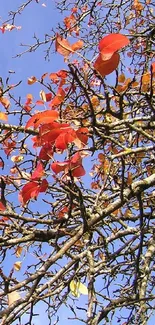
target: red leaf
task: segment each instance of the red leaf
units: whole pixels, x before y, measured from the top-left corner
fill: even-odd
[[[29,120],[26,124],[25,129],[29,128],[30,126],[34,126],[34,128],[36,128],[40,125],[38,124],[43,124],[50,123],[57,119],[59,115],[59,113],[57,111],[53,110],[46,110],[46,111],[34,114]]]
[[[115,52],[119,50],[125,46],[126,46],[129,44],[129,40],[128,39],[125,35],[119,34],[110,34],[106,36],[99,42],[99,51],[101,52],[102,60],[109,60]]]
[[[89,134],[88,128],[84,127],[79,128],[76,132],[76,136],[77,134],[78,139],[80,139],[80,140],[82,144],[82,145],[86,145],[88,140],[88,132]]]
[[[51,164],[51,169],[52,167],[53,172],[57,174],[65,170],[66,168],[67,166],[68,168],[68,161],[64,162],[55,162]]]
[[[55,122],[47,124],[41,126],[39,130],[40,145],[41,144],[49,143],[54,144],[54,143],[57,138],[61,133],[70,132],[72,131],[69,124],[65,123],[62,123]]]
[[[36,199],[39,193],[41,192],[45,192],[48,186],[48,182],[44,179],[41,184],[35,181],[31,181],[24,185],[22,189],[19,194],[19,199],[22,204],[23,205],[24,205],[31,199]]]
[[[39,162],[36,168],[32,174],[31,179],[34,180],[38,180],[42,177],[44,176],[45,172],[44,171],[43,164],[40,162]]]
[[[48,187],[48,183],[46,179],[43,179],[43,180],[40,186],[39,191],[40,192],[45,192],[46,191]]]
[[[80,177],[85,175],[85,171],[82,165],[74,166],[74,164],[71,168],[72,176],[75,177]]]
[[[110,59],[105,61],[103,60],[101,55],[100,54],[94,64],[94,68],[99,72],[101,76],[104,76],[109,74],[113,72],[118,66],[120,57],[118,53],[114,53]]]
[[[48,161],[53,155],[52,144],[48,143],[46,143],[41,149],[39,155],[39,159]]]
[[[2,202],[0,200],[0,211],[2,211],[6,210],[6,208]],[[8,218],[7,219],[8,221]]]
[[[52,94],[51,93],[47,93],[45,94],[46,98],[46,102],[47,102],[51,101],[52,97]]]
[[[80,153],[79,154],[78,152],[74,154],[71,159],[67,160],[63,162],[55,162],[51,164],[51,167],[53,171],[57,174],[61,172],[65,172],[67,175],[69,172],[70,171],[71,172],[73,177],[80,177],[85,175],[85,171],[82,165],[82,159]]]
[[[66,130],[66,132],[62,130],[62,132],[57,138],[55,142],[55,147],[61,150],[62,150],[66,149],[68,144],[72,142],[73,142],[76,137],[76,135],[75,131],[70,128],[68,129],[70,130]]]

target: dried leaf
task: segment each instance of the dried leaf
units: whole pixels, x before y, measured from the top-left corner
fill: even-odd
[[[16,252],[15,255],[16,253],[16,257],[20,257],[22,253],[23,249],[23,247],[21,246],[17,246],[16,248]]]
[[[18,292],[16,291],[14,291],[8,294],[8,305],[10,306],[15,302],[21,298]]]
[[[14,263],[14,268],[16,271],[20,271],[21,267],[21,263],[23,262],[20,261],[18,261]]]

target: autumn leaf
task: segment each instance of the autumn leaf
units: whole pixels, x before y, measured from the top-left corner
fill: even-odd
[[[21,246],[17,246],[16,249],[16,253],[15,251],[16,257],[20,257],[23,250],[23,247]]]
[[[119,34],[110,34],[104,37],[104,38],[100,40],[99,45],[99,49],[102,59],[103,60],[105,61],[110,59],[116,51],[120,50],[120,49],[129,44],[129,40],[128,39],[125,35]]]
[[[5,97],[1,97],[0,100],[1,104],[7,109],[9,109],[10,105],[10,101]]]
[[[70,283],[70,290],[72,295],[76,297],[79,297],[80,295],[79,290],[78,292],[77,282],[74,280],[73,279]]]
[[[36,81],[37,83],[37,78],[33,76],[29,78],[28,79],[28,85],[31,85],[35,83]]]
[[[84,44],[82,40],[78,40],[78,41],[71,45],[71,47],[74,52],[81,49],[82,48]]]
[[[51,167],[53,171],[57,174],[63,171],[65,174],[69,174],[67,173],[71,172],[72,176],[78,178],[85,175],[85,171],[82,165],[82,160],[81,156],[79,152],[78,152],[74,154],[70,159],[63,162],[55,162],[51,164]]]
[[[14,29],[20,30],[21,28],[21,26],[17,26],[10,24],[2,24],[4,25],[0,26],[0,30],[1,30],[3,34],[5,31],[10,31]]]
[[[39,193],[41,192],[45,192],[46,191],[48,187],[48,183],[45,179],[40,183],[36,181],[31,181],[24,185],[22,189],[19,194],[19,201],[24,205],[31,199],[35,199],[37,198]]]
[[[101,76],[104,76],[109,74],[113,72],[117,68],[119,63],[120,57],[118,53],[114,53],[109,60],[104,61],[101,55],[99,55],[94,64],[94,68],[99,72]]]
[[[14,291],[12,292],[7,295],[8,297],[8,305],[10,306],[15,302],[21,298],[18,292],[16,291]]]
[[[34,114],[29,120],[26,124],[25,129],[29,128],[30,126],[34,126],[34,128],[36,128],[40,125],[38,124],[44,124],[52,122],[58,118],[59,114],[57,111],[53,110],[48,110],[38,113]]]
[[[152,70],[152,73],[155,73],[155,62],[152,62],[151,66]]]
[[[45,172],[43,166],[44,165],[40,162],[38,163],[36,168],[32,174],[31,179],[34,180],[38,180],[42,177],[44,176]]]
[[[57,52],[65,57],[68,57],[73,50],[72,49],[70,44],[67,39],[65,39],[61,36],[58,34],[56,36],[55,48]]]
[[[8,115],[7,117],[6,113],[0,112],[0,120],[7,121],[8,119]]]
[[[21,263],[23,262],[20,261],[18,261],[14,263],[14,268],[16,271],[20,271],[21,267]]]
[[[38,158],[42,160],[46,160],[47,161],[52,158],[53,154],[53,147],[51,143],[45,143],[42,147],[39,154]]]
[[[57,33],[55,47],[57,52],[64,56],[64,57],[68,57],[71,53],[73,53],[82,48],[84,43],[83,42],[82,40],[78,40],[78,41],[71,45],[68,40],[63,38],[63,37],[58,34]]]
[[[0,211],[5,211],[6,210],[6,206],[4,206],[4,205],[0,200]]]
[[[88,295],[88,290],[86,286],[79,281],[72,280],[70,283],[70,290],[73,296],[78,297],[81,295],[79,294]]]
[[[45,93],[42,89],[40,92],[40,98],[45,102],[51,101],[52,97],[52,94],[50,93]]]

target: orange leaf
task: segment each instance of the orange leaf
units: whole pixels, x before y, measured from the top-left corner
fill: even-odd
[[[5,97],[1,97],[0,100],[1,103],[7,110],[10,106],[10,101]]]
[[[29,120],[26,124],[25,129],[29,128],[30,126],[34,126],[34,128],[36,128],[40,125],[38,124],[43,124],[50,123],[57,119],[59,115],[59,113],[57,111],[53,110],[48,110],[38,113],[34,114]]]
[[[155,62],[152,62],[151,66],[152,70],[152,73],[155,73]]]
[[[28,85],[30,85],[34,84],[37,80],[37,78],[33,76],[29,78],[28,79]]]
[[[56,36],[56,40],[55,47],[56,51],[65,57],[68,57],[69,56],[71,52],[73,52],[72,48],[70,44],[67,39],[63,39],[63,37],[58,34]]]
[[[109,74],[113,72],[118,66],[120,57],[118,53],[114,53],[110,59],[105,61],[104,62],[101,55],[99,55],[94,64],[94,68],[99,72],[101,76],[104,76]]]
[[[74,52],[82,48],[84,44],[82,40],[78,40],[78,41],[71,46],[71,47]]]
[[[0,113],[0,119],[6,121],[8,120],[8,117],[5,113],[1,112]]]
[[[99,50],[101,53],[102,59],[105,60],[109,60],[115,52],[119,50],[125,46],[129,44],[129,40],[128,39],[125,35],[119,34],[110,34],[106,36],[99,42]]]

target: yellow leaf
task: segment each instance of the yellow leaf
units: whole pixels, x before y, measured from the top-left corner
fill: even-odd
[[[8,294],[8,305],[10,306],[11,305],[16,301],[21,298],[18,292],[16,291],[14,291]]]
[[[78,283],[78,289],[80,293],[84,295],[88,295],[88,290],[86,286],[80,282],[76,282]]]
[[[14,268],[16,271],[20,271],[21,267],[21,263],[22,262],[18,261],[14,263]]]
[[[79,294],[88,295],[88,290],[86,286],[79,281],[72,280],[70,283],[70,289],[73,296],[78,297],[81,295]]]
[[[70,290],[73,296],[78,297],[80,296],[80,293],[78,291],[77,282],[73,280],[70,282]]]

